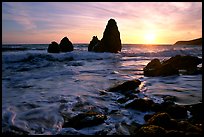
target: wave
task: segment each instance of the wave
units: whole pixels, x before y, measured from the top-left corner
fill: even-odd
[[[83,53],[80,51],[74,51],[72,52],[55,54],[51,53],[47,53],[44,51],[39,52],[41,51],[36,52],[32,51],[31,52],[27,52],[3,53],[3,62],[7,63],[24,62],[36,62],[45,60],[48,61],[56,61],[58,62],[78,60],[87,60],[89,61],[94,60],[98,60],[111,59],[119,57],[121,55],[116,55],[112,53],[99,53],[89,52],[83,51]]]
[[[171,57],[177,55],[188,55],[197,56],[201,57],[202,55],[202,50],[198,49],[184,49],[186,50],[180,49],[171,49],[173,50],[168,50],[153,52],[141,52],[137,53],[127,52],[123,52],[122,55],[128,57]]]

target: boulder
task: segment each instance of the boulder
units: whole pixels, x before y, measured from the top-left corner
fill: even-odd
[[[119,92],[124,93],[126,91],[134,90],[139,87],[139,86],[141,83],[141,81],[137,79],[135,79],[133,80],[127,81],[121,84],[111,88],[107,91],[112,92]]]
[[[125,108],[131,108],[137,110],[143,111],[143,112],[147,111],[151,111],[152,107],[152,105],[155,103],[151,100],[149,99],[145,99],[137,98],[135,99],[131,102],[127,103],[125,106]]]
[[[179,71],[172,66],[173,65],[166,63],[168,64],[163,64],[157,59],[152,59],[154,60],[150,60],[152,61],[148,63],[147,66],[145,66],[143,70],[144,70],[144,75],[147,76],[163,76],[178,75],[179,73]]]
[[[68,52],[73,51],[73,46],[71,42],[72,41],[68,41],[70,40],[66,37],[64,37],[61,41],[59,45],[60,47],[60,51],[63,52]]]
[[[147,76],[166,76],[175,75],[179,75],[179,70],[184,70],[188,71],[183,74],[200,74],[200,73],[202,69],[197,68],[197,65],[201,63],[202,63],[202,59],[201,59],[197,57],[186,55],[188,56],[175,55],[177,56],[172,57],[169,59],[162,62],[161,63],[158,59],[154,59],[145,66],[143,70],[144,70],[144,75]]]
[[[192,70],[197,68],[197,64],[198,65],[202,63],[202,59],[199,58],[194,56],[187,55],[185,56],[177,55],[173,57],[172,57],[169,59],[163,62],[163,64],[170,64],[176,69],[181,70],[185,69],[183,70]]]
[[[98,36],[93,36],[92,40],[91,40],[89,45],[88,46],[88,51],[92,51],[94,46],[99,42],[100,42],[97,37]]]
[[[162,113],[157,113],[152,116],[147,122],[149,125],[154,125],[162,127],[166,129],[172,129],[176,128],[177,124],[177,122],[173,119],[171,119],[170,115],[164,112]]]
[[[147,125],[142,127],[136,132],[137,137],[138,136],[162,136],[166,135],[166,130],[164,128],[154,125]]]
[[[48,50],[47,48],[48,53],[59,53],[60,52],[60,48],[57,42],[53,41],[50,45],[49,43]]]
[[[78,130],[79,129],[81,129],[87,127],[95,126],[103,123],[105,119],[106,120],[107,119],[106,115],[105,115],[95,112],[90,111],[90,112],[81,113],[72,118],[67,121],[69,122],[65,122],[63,126],[64,127],[72,127]]]
[[[110,19],[107,24],[105,30],[103,34],[103,37],[100,42],[97,43],[92,49],[92,51],[99,52],[107,52],[116,53],[120,52],[122,48],[120,36],[120,33],[118,29],[116,21],[114,19]]]

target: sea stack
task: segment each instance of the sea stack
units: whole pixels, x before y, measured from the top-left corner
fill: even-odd
[[[50,53],[59,53],[60,52],[60,48],[57,42],[54,41],[50,44],[49,45],[47,51]]]
[[[103,34],[103,38],[95,44],[92,48],[92,50],[91,48],[90,50],[91,46],[89,46],[89,51],[102,52],[107,52],[116,53],[120,52],[122,48],[120,36],[120,33],[118,29],[116,21],[114,19],[110,19],[107,24],[105,30]],[[91,45],[91,41],[90,44]]]
[[[73,46],[71,42],[72,41],[68,41],[70,40],[66,37],[64,37],[61,41],[59,45],[60,47],[60,51],[63,52],[68,52],[73,51]]]
[[[69,52],[74,50],[72,42],[70,41],[69,40],[67,37],[64,37],[60,42],[60,44],[58,44],[58,43],[54,41],[50,44],[49,43],[48,50],[47,48],[48,53],[56,53],[65,52]]]
[[[92,41],[91,39],[90,43],[88,47],[88,51],[92,51],[93,47],[99,42],[100,42],[97,37],[98,36],[93,36]]]

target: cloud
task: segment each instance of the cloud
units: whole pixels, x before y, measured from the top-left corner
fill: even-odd
[[[32,19],[32,18],[28,13],[28,11],[25,6],[24,6],[20,3],[12,3],[8,2],[10,3],[3,3],[3,11],[5,11],[2,16],[3,18],[3,20],[9,20],[17,22],[17,23],[22,25],[26,30],[28,30],[36,28],[36,26]]]
[[[87,36],[86,40],[88,43],[93,35],[98,35],[99,38],[101,38],[104,30],[107,23],[108,19],[112,18],[116,19],[122,37],[134,36],[138,36],[143,33],[147,31],[153,31],[156,33],[162,33],[167,36],[172,35],[177,35],[184,34],[184,32],[191,32],[188,34],[201,34],[202,28],[202,3],[200,2],[128,2],[65,2],[67,3],[59,2],[61,3],[53,2],[24,2],[13,3],[9,2],[3,2],[2,10],[4,32],[8,31],[7,28],[13,29],[13,35],[20,32],[29,35],[41,36],[44,35],[45,37],[50,36],[64,35],[68,34],[75,39],[83,39],[79,36]],[[20,24],[23,29],[15,29],[16,25],[14,24]],[[5,22],[7,21],[12,21],[12,25]],[[128,37],[123,39],[129,39]],[[4,35],[9,33],[5,33]]]

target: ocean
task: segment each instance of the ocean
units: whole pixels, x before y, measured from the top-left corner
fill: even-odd
[[[110,135],[116,133],[116,125],[123,123],[130,124],[133,122],[144,124],[144,115],[152,112],[141,112],[136,110],[124,108],[124,105],[116,101],[124,95],[114,92],[107,92],[103,94],[109,88],[129,80],[138,79],[142,82],[139,88],[140,92],[138,95],[141,98],[149,98],[156,102],[163,102],[162,97],[169,95],[175,97],[175,103],[179,105],[187,105],[202,102],[202,74],[194,75],[185,75],[161,77],[145,77],[143,74],[143,69],[152,59],[156,58],[164,60],[176,55],[193,55],[202,58],[202,46],[191,45],[187,46],[181,45],[177,46],[169,45],[152,45],[130,44],[123,44],[121,52],[116,54],[112,53],[102,53],[88,52],[88,44],[74,44],[74,51],[65,53],[47,53],[48,44],[29,44],[25,45],[2,45],[2,131],[5,131],[12,127],[24,130],[33,135],[40,134],[50,135],[63,134],[76,134],[93,135],[105,129]],[[70,127],[66,129],[62,127],[64,120],[61,114],[65,114],[71,117],[88,110],[93,110],[98,112],[107,114],[107,120],[102,124],[96,126],[83,128],[78,130]],[[118,113],[111,114],[114,111]]]

